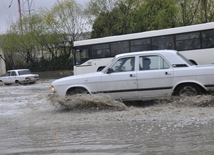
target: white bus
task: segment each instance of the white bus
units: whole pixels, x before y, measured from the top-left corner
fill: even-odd
[[[116,55],[122,53],[141,51],[157,50],[166,49],[174,49],[178,51],[183,55],[193,62],[200,65],[203,64],[214,64],[214,21],[209,23],[188,26],[180,27],[158,30],[149,31],[137,33],[122,35],[100,38],[78,41],[74,41],[74,48],[73,52],[74,56],[74,75],[95,72],[107,65],[112,59]]]

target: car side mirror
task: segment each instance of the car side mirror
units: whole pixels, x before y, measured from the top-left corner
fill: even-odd
[[[109,67],[106,73],[108,74],[112,74],[110,73],[114,72],[114,70],[110,68]]]
[[[105,67],[106,66],[102,66],[98,68],[97,71],[98,72],[102,71]]]

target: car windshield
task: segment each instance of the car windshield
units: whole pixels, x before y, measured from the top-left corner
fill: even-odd
[[[30,70],[21,70],[23,71],[18,71],[19,75],[31,74]]]
[[[108,66],[105,66],[104,70],[103,68],[101,72],[104,73],[109,67],[115,59],[114,57],[107,65]]]
[[[178,52],[177,55],[181,57],[188,65],[193,66],[194,64],[181,54]]]

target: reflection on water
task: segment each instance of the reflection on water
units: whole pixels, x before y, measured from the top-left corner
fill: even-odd
[[[21,87],[17,91],[16,86],[4,87],[0,90],[1,94],[8,92],[1,98],[0,107],[0,146],[1,154],[67,154],[90,155],[102,154],[106,155],[113,154],[137,155],[146,154],[152,155],[157,154],[214,154],[214,133],[213,129],[214,121],[213,96],[209,95],[205,96],[199,96],[188,98],[169,98],[152,101],[123,103],[119,101],[114,100],[108,96],[102,95],[97,95],[93,96],[87,95],[78,95],[67,98],[54,98],[47,95],[49,91],[49,84],[42,84],[43,87],[40,91],[40,85],[27,86]],[[14,95],[11,98],[9,92]]]

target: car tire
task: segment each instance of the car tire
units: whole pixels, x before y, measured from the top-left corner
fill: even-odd
[[[15,81],[16,85],[21,85],[20,81],[17,80]]]
[[[5,85],[3,81],[1,79],[0,81],[0,86],[1,86]]]
[[[200,95],[202,94],[202,90],[201,89],[198,85],[194,84],[185,84],[178,86],[175,91],[175,95],[178,96],[195,96]]]
[[[88,94],[88,91],[86,89],[82,88],[73,88],[75,89],[68,90],[66,94],[68,96],[79,94]]]

